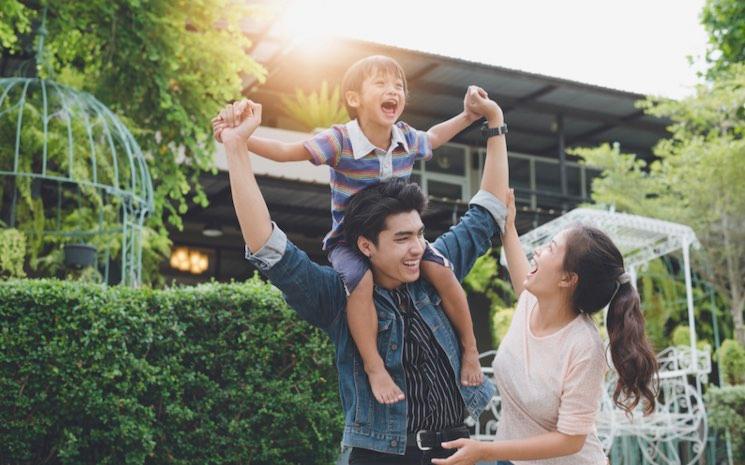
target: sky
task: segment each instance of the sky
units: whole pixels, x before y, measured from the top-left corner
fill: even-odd
[[[705,0],[627,0],[621,1],[591,0],[490,0],[425,1],[417,0],[292,0],[280,24],[301,41],[326,41],[328,35],[345,36],[567,79],[623,90],[675,98],[691,95],[697,79],[696,72],[704,69],[703,58],[707,44],[707,36],[698,19]]]

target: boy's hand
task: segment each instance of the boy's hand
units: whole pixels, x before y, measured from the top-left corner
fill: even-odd
[[[479,94],[484,98],[488,98],[488,95],[485,90],[477,86],[471,85],[473,86],[469,86],[464,97],[463,105],[464,107],[464,113],[468,119],[471,123],[477,120],[483,116],[477,109],[473,107],[472,103],[473,99],[471,97],[472,94]]]
[[[478,90],[467,93],[467,104],[469,111],[476,113],[485,117],[490,125],[500,125],[504,123],[504,118],[502,110],[497,103],[489,99],[485,91],[475,86],[471,86]]]
[[[241,101],[226,105],[219,115],[212,120],[213,130],[213,135],[218,142],[231,142],[238,139],[246,141],[261,123],[262,106],[247,99],[242,99]]]
[[[511,188],[508,190],[506,202],[507,212],[505,223],[505,229],[511,229],[515,227],[516,209],[514,191],[515,190]]]

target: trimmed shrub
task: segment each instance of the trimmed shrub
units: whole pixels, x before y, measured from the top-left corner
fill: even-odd
[[[709,423],[713,429],[721,431],[729,431],[732,442],[733,449],[733,453],[736,463],[745,463],[745,435],[742,434],[745,429],[745,385],[734,386],[714,387],[709,389],[705,396],[705,401],[708,413]]]
[[[0,228],[0,250],[3,250],[0,254],[0,279],[11,278],[22,278],[26,276],[23,268],[26,251],[26,237],[24,233],[16,229],[10,228]]]
[[[260,464],[330,464],[336,459],[342,426],[331,343],[326,336],[299,319],[286,305],[277,290],[255,278],[240,284],[213,284],[165,290],[133,289],[47,280],[13,280],[0,284],[0,463],[5,464]]]
[[[730,339],[725,339],[717,352],[717,360],[721,368],[724,383],[731,385],[745,383],[745,349],[738,341]]]

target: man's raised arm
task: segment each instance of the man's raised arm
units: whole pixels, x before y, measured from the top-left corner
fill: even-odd
[[[505,136],[491,136],[487,141],[486,155],[480,189],[492,194],[504,204],[506,204],[509,187],[509,176],[506,140]],[[488,128],[497,128],[504,125],[504,119],[503,112],[497,103],[476,92],[470,96],[473,110],[485,116]]]
[[[433,245],[450,260],[457,277],[461,280],[467,275],[476,259],[489,249],[493,236],[503,234],[507,210],[506,203],[509,186],[509,179],[506,140],[503,134],[488,138],[486,159],[484,165],[480,191],[471,200],[470,205],[481,208],[470,208],[458,224],[435,241]],[[473,113],[484,115],[490,128],[497,128],[504,124],[503,112],[496,102],[489,100],[485,91],[472,86],[467,97],[467,105]]]
[[[259,269],[268,280],[283,292],[286,301],[302,318],[332,334],[346,303],[344,288],[337,274],[329,267],[323,267],[311,261],[306,254],[291,243],[279,228],[272,224],[267,206],[260,191],[252,169],[246,142],[261,121],[261,106],[245,99],[235,104],[229,105],[213,121],[214,134],[221,132],[227,158],[230,183],[234,205],[247,249],[246,259]],[[233,123],[240,120],[235,128]]]
[[[258,251],[268,240],[272,232],[272,224],[267,206],[259,188],[252,169],[249,152],[246,146],[246,141],[260,124],[262,108],[260,104],[242,101],[236,104],[229,105],[221,113],[222,119],[229,121],[236,119],[242,114],[246,113],[247,117],[237,126],[220,128],[222,139],[226,153],[232,197],[242,234],[245,242],[251,251]],[[213,119],[213,126],[220,125]]]

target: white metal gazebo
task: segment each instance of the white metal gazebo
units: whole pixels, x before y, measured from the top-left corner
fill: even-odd
[[[598,420],[598,432],[607,454],[616,440],[620,441],[623,456],[640,454],[646,462],[668,464],[693,464],[704,451],[707,434],[707,422],[702,396],[702,385],[711,369],[709,348],[697,348],[690,256],[691,248],[699,248],[699,242],[690,226],[635,215],[579,207],[519,237],[526,255],[530,256],[535,249],[547,243],[559,232],[574,225],[583,224],[594,226],[608,233],[623,255],[628,272],[632,275],[632,283],[636,285],[637,271],[654,259],[682,251],[682,268],[684,273],[690,338],[688,346],[668,347],[658,354],[660,366],[658,402],[654,413],[645,417],[639,408],[631,418],[611,403],[610,396],[615,385],[615,372],[611,369],[606,381],[606,391]],[[498,393],[492,403],[492,418],[474,423],[476,437],[491,440],[498,426],[499,410]],[[486,359],[493,355],[492,351],[482,355]],[[491,368],[484,367],[484,372],[490,374]],[[629,463],[629,456],[622,463]],[[504,253],[501,262],[505,264]]]

